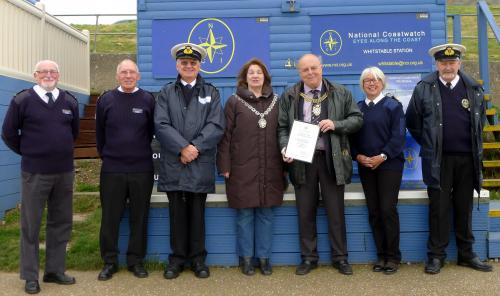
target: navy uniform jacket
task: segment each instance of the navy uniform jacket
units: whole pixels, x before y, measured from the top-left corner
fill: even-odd
[[[162,88],[157,98],[154,117],[156,136],[161,145],[161,155],[160,174],[158,182],[158,190],[163,192],[172,191],[184,191],[200,193],[208,193],[215,192],[215,155],[218,142],[222,138],[225,126],[225,120],[218,90],[213,86],[205,82],[202,77],[198,75],[191,100],[187,107],[183,97],[182,86],[179,77],[175,83],[168,84]],[[199,151],[198,158],[186,165],[180,162],[180,150],[190,144],[194,145]]]

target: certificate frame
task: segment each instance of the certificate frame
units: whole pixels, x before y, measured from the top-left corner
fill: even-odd
[[[305,122],[304,121],[294,120],[289,137],[286,149],[285,156],[286,157],[305,162],[312,163],[317,142],[320,131],[319,125]]]

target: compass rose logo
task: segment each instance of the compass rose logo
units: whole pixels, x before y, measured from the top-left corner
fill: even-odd
[[[325,30],[320,37],[320,46],[321,50],[325,55],[332,56],[336,55],[340,52],[342,45],[342,40],[340,34],[334,30]]]
[[[188,42],[194,43],[206,49],[207,53],[207,57],[202,62],[201,72],[209,74],[215,74],[220,72],[227,68],[231,62],[233,58],[235,50],[235,45],[234,36],[228,25],[224,22],[216,18],[206,18],[196,23],[191,30],[188,37]]]
[[[407,148],[403,150],[405,160],[404,167],[406,169],[408,169],[413,170],[417,168],[417,164],[416,157],[417,159],[417,154],[415,150],[411,148]]]

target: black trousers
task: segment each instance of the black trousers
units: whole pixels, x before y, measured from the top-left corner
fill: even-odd
[[[401,259],[401,253],[399,248],[400,236],[400,230],[399,217],[397,209],[398,197],[402,176],[402,171],[382,170],[379,169],[373,170],[358,164],[358,170],[362,185],[369,213],[369,221],[372,231],[377,251],[378,258],[395,263],[400,263]]]
[[[169,191],[167,195],[169,202],[170,228],[170,243],[172,252],[169,256],[169,263],[179,265],[183,265],[189,260],[193,263],[204,263],[207,253],[205,247],[205,206],[207,193],[196,193],[181,191]]]
[[[332,254],[332,261],[338,261],[347,259],[347,246],[345,222],[344,211],[344,185],[337,185],[335,175],[330,173],[327,168],[326,157],[324,152],[317,152],[315,155],[311,164],[306,164],[306,184],[295,185],[296,203],[298,211],[301,255],[303,260],[318,261],[316,217],[320,191],[327,215],[328,223],[329,240]]]
[[[430,200],[429,211],[429,221],[430,231],[427,245],[429,258],[446,259],[446,254],[445,250],[449,242],[449,234],[451,230],[450,219],[451,208],[453,207],[454,224],[458,254],[459,259],[470,259],[476,256],[472,249],[474,238],[472,231],[473,184],[474,176],[473,160],[472,155],[468,156],[447,155],[443,154],[441,165],[440,181],[441,189],[428,188],[428,195]]]
[[[145,256],[147,248],[147,227],[148,215],[153,184],[153,172],[143,173],[107,173],[101,172],[100,179],[100,195],[102,210],[102,218],[100,232],[100,243],[101,257],[106,264],[118,264],[118,243],[119,227],[123,212],[126,206],[128,199],[130,233],[126,259],[128,266],[132,266],[142,262]]]

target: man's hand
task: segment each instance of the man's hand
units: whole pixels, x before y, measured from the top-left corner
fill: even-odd
[[[195,146],[190,144],[182,149],[181,151],[181,155],[180,159],[181,163],[186,164],[191,162],[197,158],[199,154],[199,152]]]
[[[229,178],[230,174],[229,172],[225,172],[221,174],[227,179]]]
[[[293,158],[287,157],[285,156],[286,152],[286,148],[283,148],[281,152],[283,161],[287,163],[289,163],[293,162]]]
[[[324,119],[319,122],[319,125],[321,132],[326,133],[326,132],[331,130],[331,131],[335,130],[335,125],[333,121],[329,119]]]
[[[371,169],[374,170],[381,164],[385,161],[383,157],[381,155],[377,155],[370,158],[371,163],[372,165]]]

